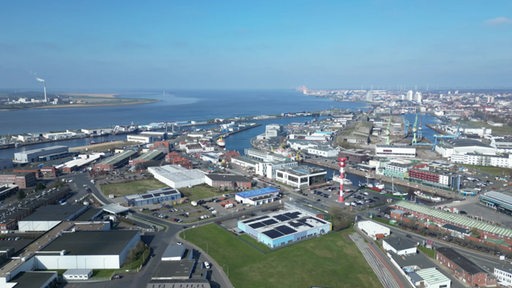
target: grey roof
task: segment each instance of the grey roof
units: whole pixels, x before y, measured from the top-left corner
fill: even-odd
[[[458,147],[471,146],[490,147],[490,146],[477,140],[471,139],[450,139],[446,141],[448,142],[454,146]]]
[[[382,240],[386,242],[398,251],[412,248],[417,246],[417,243],[407,238],[403,238],[399,237],[389,236],[389,237]]]
[[[248,182],[252,181],[248,178],[244,176],[231,174],[222,174],[210,173],[212,174],[208,174],[205,176],[214,181],[222,181],[241,182]]]
[[[411,254],[403,256],[402,255],[398,255],[395,253],[391,251],[387,252],[390,254],[393,259],[397,262],[399,266],[403,268],[403,267],[416,266],[420,268],[428,268],[433,266],[431,260],[421,253]]]
[[[115,154],[112,156],[105,159],[98,164],[100,164],[115,165],[119,163],[136,154],[138,152],[131,150],[127,150],[123,152]]]
[[[465,234],[469,234],[470,230],[468,229],[447,223],[448,224],[444,224],[442,227],[446,229],[456,231]]]
[[[112,231],[81,231],[70,233],[64,233],[41,250],[47,252],[65,250],[67,255],[115,255],[120,253],[128,244],[133,238],[140,234],[134,230],[114,230]]]
[[[16,288],[38,288],[43,287],[43,284],[47,283],[52,277],[56,277],[57,273],[53,271],[38,271],[36,272],[21,272],[14,278],[9,281],[11,282],[17,283]]]
[[[183,257],[184,254],[186,249],[183,245],[171,244],[170,244],[163,253],[162,258],[175,257]]]
[[[39,208],[33,213],[22,220],[23,221],[58,221],[73,220],[79,215],[86,211],[88,207],[81,205],[48,205]]]
[[[453,249],[448,247],[441,247],[437,249],[437,252],[440,253],[467,272],[468,273],[472,275],[480,273],[486,273],[482,268],[476,265],[476,264]]]
[[[196,264],[196,260],[182,260],[180,261],[164,261],[160,262],[157,269],[152,276],[152,280],[162,280],[185,279],[189,279]]]
[[[119,205],[121,204],[116,203],[112,203],[102,207],[103,210],[108,213],[115,214],[120,214],[129,211],[129,208]]]
[[[84,213],[78,216],[75,220],[78,221],[92,221],[96,219],[102,212],[103,210],[99,208],[91,207],[84,212]]]

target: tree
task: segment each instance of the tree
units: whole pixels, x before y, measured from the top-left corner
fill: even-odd
[[[26,196],[26,192],[23,190],[18,190],[16,193],[17,199],[20,200],[24,199]]]
[[[353,225],[354,221],[355,213],[336,205],[333,205],[329,210],[329,214],[331,217],[332,224],[333,228],[334,231],[338,231],[349,227]]]

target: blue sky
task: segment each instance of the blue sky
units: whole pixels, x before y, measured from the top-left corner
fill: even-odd
[[[21,0],[3,2],[0,11],[0,88],[38,88],[34,75],[46,79],[49,89],[120,89],[143,88],[168,89],[254,89],[294,88],[303,85],[313,88],[423,88],[512,88],[512,1],[435,0],[313,1],[300,0],[214,1],[205,0],[161,1],[36,1]]]

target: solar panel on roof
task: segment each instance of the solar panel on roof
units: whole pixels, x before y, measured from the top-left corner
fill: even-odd
[[[283,214],[280,214],[273,217],[275,218],[281,222],[288,221],[290,218]]]
[[[279,222],[275,221],[277,220],[271,219],[269,219],[261,222],[266,225],[271,225]]]
[[[265,231],[262,233],[273,239],[283,236],[283,234],[278,231],[274,229],[266,231]]]
[[[149,195],[145,194],[147,195],[142,195],[142,198],[145,199],[152,198],[153,196],[154,195]]]
[[[256,218],[254,218],[243,221],[243,223],[249,223],[261,220],[269,217],[265,215],[265,216],[260,217]]]
[[[285,235],[286,235],[297,232],[296,230],[288,226],[282,225],[275,228],[275,230],[277,230]]]
[[[288,224],[295,228],[304,225],[304,223],[292,221],[291,221],[289,222],[288,223]]]
[[[264,224],[260,222],[258,222],[248,225],[253,228],[254,229],[255,229],[265,226]]]
[[[286,216],[292,219],[294,219],[298,218],[301,213],[299,212],[289,212],[284,214],[286,215]]]
[[[303,218],[298,220],[296,220],[306,226],[310,227],[314,227],[306,222],[307,218]]]

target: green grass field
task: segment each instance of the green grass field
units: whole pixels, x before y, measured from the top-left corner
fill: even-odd
[[[334,232],[318,238],[308,240],[275,250],[260,250],[248,241],[241,240],[235,235],[214,224],[211,224],[182,232],[181,237],[196,244],[214,258],[225,271],[235,287],[288,287],[292,288],[317,286],[322,287],[383,287],[353,242],[348,238],[348,234],[353,232],[352,228],[341,232]]]
[[[129,195],[146,193],[148,190],[152,190],[164,187],[166,187],[166,185],[157,180],[153,179],[149,179],[145,180],[140,180],[132,181],[121,183],[117,183],[107,184],[101,185],[101,189],[104,195],[108,195],[112,194],[116,196],[116,197]]]
[[[179,191],[183,193],[185,197],[189,197],[189,200],[194,201],[202,199],[207,198],[218,196],[223,194],[233,192],[231,191],[226,191],[211,187],[205,184],[194,186],[190,188],[180,188]]]

